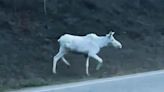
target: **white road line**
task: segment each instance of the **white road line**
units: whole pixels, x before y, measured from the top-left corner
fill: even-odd
[[[67,89],[71,89],[71,90],[75,88],[80,88],[81,86],[81,88],[90,86],[94,85],[94,87],[96,83],[96,85],[99,84],[104,84],[108,83],[110,87],[112,85],[114,84],[112,83],[116,83],[120,81],[124,81],[124,82],[123,83],[127,84],[125,81],[127,81],[128,83],[129,79],[130,81],[134,81],[135,79],[135,83],[137,83],[136,81],[137,79],[142,80],[140,79],[147,81],[149,81],[154,80],[155,84],[157,81],[153,79],[155,78],[151,76],[162,76],[160,75],[164,76],[164,70],[159,70],[157,71],[147,72],[134,74],[122,76],[115,77],[109,78],[107,78],[92,80],[82,82],[70,83],[58,85],[45,86],[41,87],[34,88],[20,89],[22,90],[10,91],[11,92],[72,92],[70,91],[59,91],[62,90]],[[164,82],[163,80],[163,84],[164,86]],[[117,84],[120,85],[122,84]],[[88,92],[90,91],[85,91]],[[152,79],[150,79],[151,77]],[[146,83],[145,85],[147,85]],[[90,92],[92,92],[91,90]]]

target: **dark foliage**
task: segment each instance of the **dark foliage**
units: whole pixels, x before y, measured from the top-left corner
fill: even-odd
[[[137,0],[133,1],[127,0],[47,0],[47,15],[44,14],[43,5],[43,0],[0,0],[0,89],[25,87],[42,85],[49,84],[55,84],[73,81],[84,80],[91,78],[98,78],[140,72],[155,70],[164,68],[164,60],[163,58],[164,52],[164,0]],[[85,60],[84,56],[71,54],[65,57],[69,60],[72,65],[69,69],[63,62],[59,62],[57,68],[58,75],[53,75],[51,70],[52,66],[52,60],[53,56],[57,53],[59,46],[56,40],[63,34],[68,33],[78,35],[84,35],[93,32],[99,35],[104,35],[111,30],[116,32],[115,36],[123,45],[123,49],[119,50],[111,48],[104,48],[99,55],[104,59],[104,63],[102,69],[99,71],[95,71],[95,66],[97,63],[93,60],[91,60],[91,66],[90,68],[91,74],[90,78],[85,76]]]

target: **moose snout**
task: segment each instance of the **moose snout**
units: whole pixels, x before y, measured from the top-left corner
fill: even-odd
[[[117,44],[117,48],[121,49],[122,48],[122,44],[120,42],[118,46]]]
[[[122,44],[119,42],[117,42],[116,48],[122,49],[120,48],[122,48]]]
[[[119,47],[121,50],[122,46],[122,45],[120,45]]]

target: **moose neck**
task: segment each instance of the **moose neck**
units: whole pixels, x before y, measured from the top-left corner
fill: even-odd
[[[100,48],[106,47],[110,42],[109,38],[105,36],[102,36],[98,38],[97,41],[98,44]]]

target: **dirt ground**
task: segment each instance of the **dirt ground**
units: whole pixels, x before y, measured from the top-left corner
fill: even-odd
[[[18,88],[62,83],[87,80],[98,78],[117,76],[135,73],[155,70],[164,69],[164,57],[163,59],[164,51],[164,14],[163,12],[164,8],[163,4],[164,4],[163,0],[137,0],[133,1],[125,0],[56,0],[47,0],[47,6],[46,8],[47,12],[46,16],[43,7],[43,0],[13,0],[0,0],[0,90],[3,90],[13,88]],[[85,75],[85,59],[83,55],[70,54],[66,55],[66,59],[71,63],[71,67],[67,67],[64,63],[60,61],[57,65],[57,75],[52,74],[52,59],[54,55],[58,52],[59,45],[56,40],[62,35],[66,33],[77,35],[85,35],[89,33],[95,33],[98,35],[104,35],[112,30],[116,32],[114,37],[122,43],[123,47],[122,49],[117,49],[110,47],[103,48],[99,54],[100,57],[104,60],[102,68],[98,71],[95,70],[97,62],[93,59],[91,59],[90,64],[90,68],[89,70],[91,74],[89,77]]]

